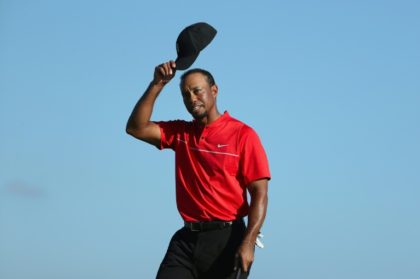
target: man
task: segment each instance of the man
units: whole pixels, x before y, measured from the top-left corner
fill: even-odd
[[[172,238],[157,275],[157,279],[179,278],[183,279],[206,278],[218,279],[239,278],[247,278],[254,256],[254,245],[265,217],[267,206],[267,189],[270,176],[266,154],[257,135],[252,128],[233,118],[226,112],[222,114],[217,110],[216,99],[219,91],[213,77],[209,72],[199,69],[189,70],[182,75],[180,86],[184,103],[189,113],[193,116],[194,120],[189,122],[180,120],[164,122],[154,122],[150,120],[155,101],[164,87],[175,75],[176,64],[173,60],[156,66],[153,79],[146,91],[135,106],[127,124],[127,133],[160,149],[169,148],[175,150],[176,166],[176,197],[178,210],[184,221],[184,227],[177,231]],[[252,198],[249,206],[247,200],[247,190]],[[242,219],[248,215],[247,227]]]

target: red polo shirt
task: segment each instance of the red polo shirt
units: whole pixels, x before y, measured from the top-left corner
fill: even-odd
[[[157,122],[161,131],[161,144],[160,149],[169,148],[175,150],[176,172],[176,198],[178,210],[185,221],[233,220],[247,215],[249,207],[247,200],[246,187],[250,182],[263,178],[270,179],[270,175],[267,157],[259,138],[253,129],[240,121],[233,118],[226,112],[213,123],[205,126],[196,121],[189,122],[181,120],[162,122]]]

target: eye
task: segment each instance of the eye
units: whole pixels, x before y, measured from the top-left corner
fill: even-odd
[[[198,94],[202,93],[203,89],[201,88],[195,88],[193,92],[194,94]]]

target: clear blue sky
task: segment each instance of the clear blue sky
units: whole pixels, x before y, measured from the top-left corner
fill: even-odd
[[[219,86],[219,108],[249,124],[259,133],[269,157],[272,174],[268,215],[263,229],[266,249],[257,250],[251,278],[326,279],[418,279],[420,272],[420,51],[420,3],[415,1],[140,1],[23,1],[0,0],[0,279],[134,279],[153,278],[172,234],[182,223],[175,206],[173,151],[159,151],[125,134],[125,125],[132,108],[150,81],[155,65],[176,57],[175,39],[184,27],[199,21],[208,22],[219,31],[211,46],[204,50],[193,66],[211,70]],[[190,119],[181,102],[177,76],[159,97],[153,116],[154,120]]]

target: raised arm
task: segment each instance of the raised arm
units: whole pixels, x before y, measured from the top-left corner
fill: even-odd
[[[155,102],[159,94],[167,83],[175,76],[175,70],[176,66],[174,61],[170,61],[156,66],[154,72],[154,77],[143,95],[136,104],[128,120],[126,127],[126,132],[132,136],[155,146],[159,147],[161,139],[160,129],[158,125],[150,121],[154,105]]]

